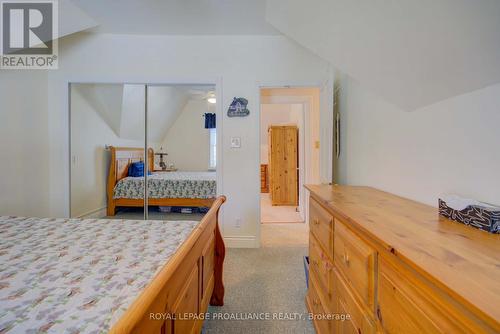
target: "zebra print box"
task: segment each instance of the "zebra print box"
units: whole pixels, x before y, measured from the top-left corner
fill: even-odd
[[[449,207],[443,199],[439,199],[439,211],[440,215],[458,222],[492,233],[500,233],[500,208],[497,209],[484,206],[471,205],[462,210],[455,210]]]

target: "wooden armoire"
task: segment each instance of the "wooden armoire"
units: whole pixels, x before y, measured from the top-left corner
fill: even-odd
[[[269,159],[268,164],[269,186],[269,191],[272,205],[293,206],[298,206],[299,189],[298,188],[299,179],[298,170],[298,129],[296,125],[277,126],[273,125],[268,128],[268,149]]]

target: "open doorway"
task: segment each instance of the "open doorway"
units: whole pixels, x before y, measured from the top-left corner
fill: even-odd
[[[303,119],[304,109],[302,104],[280,103],[262,103],[261,108],[261,223],[293,222],[297,223],[304,222],[303,210],[299,210],[300,188],[303,183],[301,169],[304,165],[303,152],[303,143],[304,131]]]
[[[261,223],[265,224],[276,223],[304,223],[307,219],[307,195],[303,186],[307,183],[316,183],[319,175],[319,88],[261,88],[260,146],[261,206]]]

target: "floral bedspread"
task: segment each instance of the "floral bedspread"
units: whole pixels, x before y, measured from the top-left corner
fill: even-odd
[[[148,176],[148,188],[149,198],[212,198],[216,196],[216,172],[158,172]],[[117,183],[114,190],[114,198],[141,199],[143,198],[144,177],[126,177]]]
[[[47,219],[11,217],[0,217],[0,333],[106,333],[166,263],[198,224],[194,221],[143,221],[109,220]]]

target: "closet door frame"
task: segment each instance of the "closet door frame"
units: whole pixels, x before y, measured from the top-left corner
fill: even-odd
[[[195,85],[201,85],[214,86],[216,99],[217,100],[216,107],[217,136],[216,169],[217,196],[223,195],[223,157],[222,153],[223,135],[223,105],[222,82],[222,77],[213,77],[211,78],[160,80],[153,79],[149,80],[117,80],[113,79],[105,80],[68,80],[66,83],[66,92],[68,113],[67,126],[67,140],[68,146],[67,150],[68,172],[68,177],[66,190],[67,192],[66,198],[68,199],[67,206],[68,217],[72,217],[71,206],[72,201],[71,194],[71,181],[72,175],[71,168],[72,164],[71,145],[71,89],[72,85],[81,84],[116,84],[145,85],[145,121],[144,156],[147,157],[148,143],[148,128],[147,105],[147,86],[172,86]],[[147,173],[145,173],[144,192],[144,220],[148,219],[147,192]],[[222,211],[219,220],[220,220],[221,232],[224,233],[223,215]],[[102,144],[107,146],[107,143]]]

